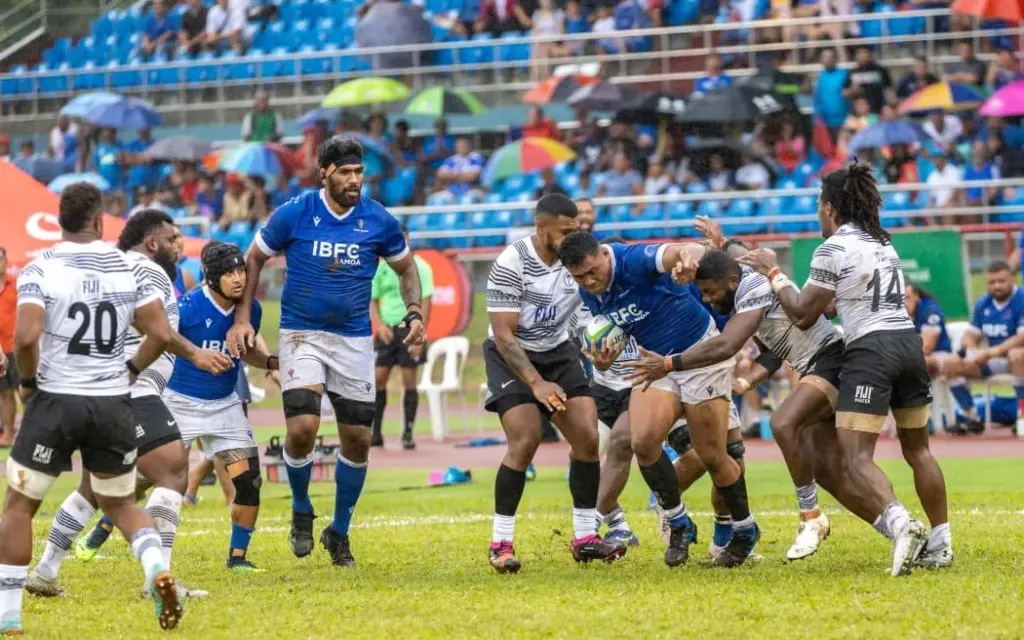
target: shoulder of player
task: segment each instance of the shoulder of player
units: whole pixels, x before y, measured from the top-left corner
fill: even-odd
[[[529,240],[527,239],[521,239],[505,247],[498,256],[495,261],[494,265],[499,265],[509,269],[520,270],[523,260],[524,255],[528,255],[528,249],[525,243]]]
[[[736,299],[737,303],[750,296],[773,295],[769,281],[764,275],[749,268],[744,268],[736,292]]]

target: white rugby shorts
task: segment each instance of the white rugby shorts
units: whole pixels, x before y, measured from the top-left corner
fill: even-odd
[[[372,337],[350,337],[322,331],[315,331],[283,329],[280,333],[279,342],[280,375],[283,391],[323,384],[326,390],[338,394],[343,398],[356,401],[371,402],[375,401],[375,356]]]
[[[725,361],[704,368],[685,371],[671,372],[661,379],[652,384],[651,388],[659,389],[677,395],[684,404],[700,404],[719,397],[731,398],[732,371],[735,363],[735,358],[730,358]],[[706,332],[699,342],[703,342],[720,334],[712,320]]]
[[[182,395],[168,389],[163,394],[164,403],[178,424],[184,446],[189,449],[193,440],[199,439],[202,445],[204,456],[209,457],[224,451],[257,447],[252,430],[244,414],[242,403],[234,392],[227,398],[216,400],[204,400]]]

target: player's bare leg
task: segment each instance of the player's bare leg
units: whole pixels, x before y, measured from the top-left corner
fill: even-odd
[[[842,454],[835,425],[835,418],[833,414],[827,419],[804,429],[804,447],[813,453],[814,469],[814,476],[820,486],[837,500],[842,506],[870,525],[877,515],[869,501],[864,499],[845,472]]]
[[[34,488],[24,482],[26,488],[39,498],[33,499],[14,489],[13,484],[9,484],[6,493],[3,513],[0,517],[0,539],[4,540],[0,548],[0,612],[0,634],[23,634],[21,615],[23,590],[32,556],[32,521],[41,503],[42,498],[55,479],[40,473],[35,479],[44,483],[42,487]],[[10,460],[8,466],[8,476],[12,476]]]
[[[610,528],[605,538],[609,540],[621,540],[629,546],[639,545],[639,540],[630,528],[623,511],[618,501],[629,479],[633,457],[633,452],[630,444],[629,415],[628,411],[618,417],[610,432],[601,469],[597,506],[598,519]]]
[[[953,553],[948,515],[946,488],[942,471],[929,448],[929,436],[926,427],[901,427],[900,424],[918,424],[922,422],[922,416],[918,415],[916,419],[909,415],[916,410],[895,410],[893,413],[897,420],[897,433],[904,458],[913,470],[916,491],[931,525],[931,534],[924,551],[918,559],[918,565],[930,568],[939,568],[951,566],[953,559]],[[928,407],[923,407],[917,414],[927,413]]]
[[[287,430],[283,455],[292,496],[292,520],[289,540],[293,554],[300,558],[309,555],[314,548],[313,521],[316,517],[309,495],[309,485],[312,475],[313,452],[320,423],[321,401],[325,386],[321,384],[304,388],[287,390],[282,393]]]
[[[613,540],[603,540],[597,535],[598,525],[596,517],[600,478],[599,443],[597,409],[593,398],[585,395],[567,399],[564,411],[555,412],[551,418],[570,446],[569,485],[573,503],[573,527],[574,535],[571,546],[574,559],[578,562],[588,562],[592,560],[615,560],[625,555],[626,547],[624,542]]]

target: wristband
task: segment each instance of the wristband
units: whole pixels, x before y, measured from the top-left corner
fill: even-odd
[[[20,378],[19,384],[22,388],[29,389],[36,389],[37,385],[37,380],[35,376],[30,378]]]
[[[778,294],[782,289],[794,286],[790,279],[780,270],[769,278],[771,287],[774,293]]]
[[[403,319],[401,324],[408,328],[411,326],[412,321],[417,320],[423,323],[423,318],[422,314],[418,311],[411,311],[410,309]]]
[[[683,354],[676,354],[671,357],[672,371],[682,371],[685,369],[683,361]]]
[[[730,247],[735,245],[746,249],[746,245],[742,241],[734,239],[727,239],[721,245],[720,249],[727,252]]]
[[[131,360],[126,361],[126,367],[131,374],[137,377],[141,374],[140,370],[135,366]]]

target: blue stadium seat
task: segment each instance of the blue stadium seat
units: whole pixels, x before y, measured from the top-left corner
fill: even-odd
[[[111,71],[110,75],[112,88],[117,89],[125,89],[138,87],[142,85],[142,74],[140,61],[134,60],[125,64],[121,64],[117,62],[110,62],[107,69]]]
[[[189,66],[185,68],[185,82],[190,84],[197,83],[213,82],[219,79],[219,69],[215,55],[211,52],[202,52],[196,59],[197,64]],[[164,84],[169,84],[165,80]]]
[[[523,40],[529,37],[529,33],[524,32],[515,31],[503,33],[500,39],[514,41],[508,44],[502,44],[499,48],[499,60],[509,62],[523,62],[529,60],[531,52],[529,44]]]
[[[101,72],[97,72],[97,65],[91,61],[87,61],[79,71],[73,78],[72,87],[76,91],[96,89],[101,89],[104,85],[104,74]]]
[[[712,199],[701,200],[697,208],[696,214],[713,218],[717,218],[723,214],[726,206],[728,203],[720,200]]]
[[[899,216],[889,216],[886,214],[911,211],[916,209],[917,207],[909,193],[903,192],[889,192],[884,194],[883,199],[883,204],[881,216],[883,226],[887,227],[906,226],[908,222],[906,218]]]
[[[434,54],[433,61],[436,66],[449,67],[455,65],[456,55],[456,49],[452,48],[443,48],[435,50]],[[448,42],[464,42],[468,39],[462,35],[452,35],[445,40]]]
[[[756,203],[751,199],[747,198],[735,199],[729,204],[725,214],[725,218],[718,220],[722,225],[729,225],[725,229],[727,235],[730,231],[736,234],[751,234],[764,233],[765,227],[763,224],[755,222],[733,224],[729,222],[729,218],[747,218],[756,217],[758,212]]]
[[[22,94],[21,79],[17,76],[25,76],[29,83],[28,91],[25,93],[31,92],[31,79],[27,79],[27,69],[25,65],[15,65],[8,70],[7,75],[0,80],[0,95],[7,97],[13,97]]]
[[[528,193],[532,194],[536,189],[536,174],[522,174],[524,175],[512,176],[504,180],[500,188],[506,199],[506,200],[524,193]]]
[[[68,79],[67,75],[48,75],[38,77],[37,82],[37,87],[39,92],[44,95],[48,94],[63,93],[68,91],[69,87]],[[62,66],[65,73],[68,69],[67,63],[62,63],[57,66],[53,66],[43,63],[34,67],[33,71],[37,73],[42,73],[60,71]]]
[[[788,200],[789,213],[793,215],[812,215],[817,213],[817,200],[815,196],[807,195],[792,198]],[[794,225],[792,232],[805,232],[814,230],[818,228],[818,224],[814,219],[803,222],[785,223]]]
[[[480,43],[480,46],[467,47],[457,50],[457,56],[460,64],[486,64],[494,61],[495,51],[496,47],[492,46],[494,39],[490,33],[478,33],[473,35],[472,41]],[[469,73],[475,73],[474,70]]]
[[[334,39],[333,32],[336,27],[336,23],[334,19],[328,16],[320,19],[316,25],[314,37],[321,47],[329,43],[337,44]]]
[[[221,78],[226,81],[245,81],[254,77],[256,70],[256,59],[253,55],[239,56],[233,51],[223,53],[220,59],[221,66],[220,70]]]
[[[818,169],[817,169],[810,163],[805,161],[794,168],[794,169],[791,175],[793,180],[800,185],[807,185]]]
[[[776,217],[788,215],[792,206],[791,198],[779,196],[772,196],[762,200],[758,212],[758,216],[763,217]],[[803,227],[800,223],[784,222],[765,222],[768,232],[787,233],[797,233],[803,231]]]
[[[1016,187],[1012,192],[1010,197],[1004,200],[1003,205],[1007,207],[1012,207],[1012,209],[1001,213],[993,214],[992,218],[994,222],[1014,223],[1024,221],[1024,187]]]
[[[100,40],[104,40],[113,33],[113,28],[106,16],[99,16],[90,23],[90,34],[94,37]]]

